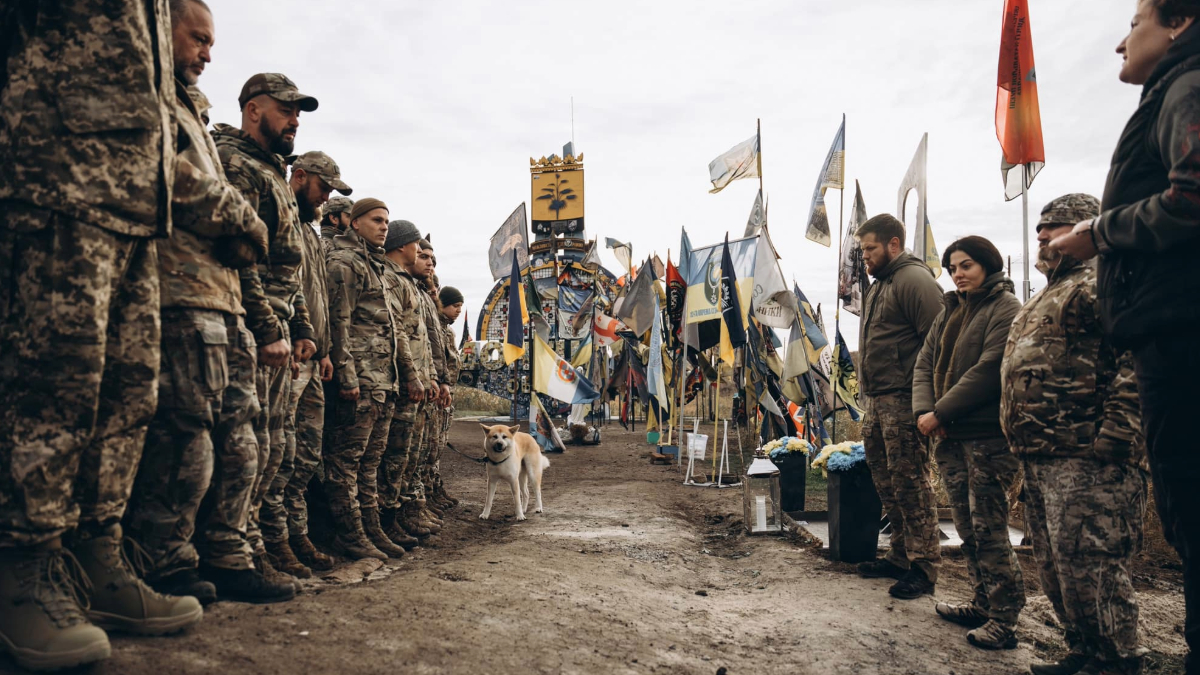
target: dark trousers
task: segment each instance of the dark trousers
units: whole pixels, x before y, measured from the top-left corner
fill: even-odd
[[[1190,651],[1187,662],[1187,674],[1200,675],[1200,489],[1200,449],[1195,439],[1195,387],[1200,378],[1200,350],[1196,350],[1194,332],[1181,330],[1173,335],[1159,337],[1135,350],[1135,361],[1156,506],[1167,541],[1177,550],[1183,562],[1186,611],[1185,635]]]

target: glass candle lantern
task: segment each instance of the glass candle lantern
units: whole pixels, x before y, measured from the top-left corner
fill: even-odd
[[[766,456],[755,457],[742,482],[743,489],[744,522],[749,535],[770,534],[781,534],[783,530],[780,491],[780,471]]]

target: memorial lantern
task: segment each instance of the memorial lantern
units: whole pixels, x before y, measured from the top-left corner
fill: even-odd
[[[779,534],[783,533],[780,482],[780,471],[766,456],[756,456],[742,481],[743,490],[744,522],[749,535],[770,534]]]

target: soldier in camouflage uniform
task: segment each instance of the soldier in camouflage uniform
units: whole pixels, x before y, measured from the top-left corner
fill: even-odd
[[[282,506],[286,509],[288,539],[291,550],[299,560],[284,565],[284,571],[302,576],[308,573],[304,565],[320,570],[331,570],[333,562],[329,556],[316,550],[308,536],[307,487],[321,465],[325,411],[325,385],[333,380],[333,368],[329,353],[329,324],[327,274],[323,242],[314,225],[317,209],[329,205],[328,197],[333,189],[348,195],[353,190],[342,181],[338,165],[324,152],[311,151],[296,159],[290,181],[306,226],[301,228],[304,247],[304,264],[302,268],[302,284],[313,327],[317,352],[308,364],[302,365],[293,385],[292,403],[285,429],[288,435],[289,450],[276,482],[280,483],[287,474]],[[292,466],[287,466],[287,458],[293,458]]]
[[[432,360],[424,314],[421,310],[420,289],[408,270],[415,265],[420,248],[420,235],[415,225],[406,220],[391,221],[384,247],[389,264],[388,273],[396,277],[393,289],[402,312],[397,318],[399,331],[407,337],[405,351],[396,353],[398,361],[404,364],[401,369],[416,381],[411,387],[406,383],[401,390],[389,432],[387,445],[379,470],[379,495],[381,524],[387,537],[395,544],[410,550],[420,542],[396,523],[396,518],[403,504],[402,493],[410,454],[414,448],[413,439],[417,416],[423,415],[424,402]]]
[[[407,335],[396,327],[403,309],[397,302],[394,286],[400,280],[386,271],[391,264],[384,256],[383,245],[388,234],[387,206],[376,198],[357,201],[351,212],[351,229],[334,240],[334,248],[327,262],[330,297],[331,355],[339,391],[333,410],[330,444],[325,453],[326,489],[338,533],[333,544],[338,551],[357,559],[372,557],[383,560],[404,555],[404,549],[391,542],[382,531],[378,511],[378,475],[396,405],[399,380],[409,381],[410,373],[397,371],[397,354],[406,350]]]
[[[347,197],[333,197],[322,208],[322,215],[320,223],[320,230],[321,244],[326,258],[331,251],[333,239],[337,236],[343,234],[349,227],[349,214],[355,202]]]
[[[291,396],[292,362],[303,363],[317,351],[299,274],[303,256],[298,203],[286,180],[286,165],[282,156],[291,154],[301,111],[314,111],[318,100],[300,93],[293,82],[279,73],[255,74],[244,85],[238,99],[242,112],[241,129],[221,124],[216,126],[213,134],[228,181],[241,192],[267,226],[271,242],[265,262],[239,271],[246,321],[259,347],[257,381],[261,412],[253,424],[259,445],[259,467],[250,507],[250,539],[255,555],[255,565],[269,577],[287,581],[288,576],[276,572],[267,559],[263,538],[286,543],[286,532],[262,532],[259,527],[260,509],[287,450],[284,422]]]
[[[1138,673],[1144,649],[1138,645],[1138,611],[1131,578],[1131,560],[1142,540],[1148,466],[1141,429],[1138,393],[1131,353],[1115,350],[1104,334],[1099,318],[1095,267],[1048,249],[1049,241],[1099,213],[1099,201],[1087,194],[1068,194],[1046,205],[1038,225],[1039,268],[1047,277],[1047,284],[1017,315],[1006,346],[1002,372],[1002,422],[1009,444],[1024,463],[1028,520],[1042,586],[1065,630],[1070,653],[1061,663],[1032,666],[1034,674],[1067,675],[1079,671],[1091,660],[1097,673]]]
[[[443,328],[447,381],[451,386],[451,394],[458,379],[462,365],[453,329],[453,325],[461,315],[464,301],[462,293],[454,287],[442,287],[439,291],[439,302],[441,306],[441,321]],[[453,419],[453,399],[449,403],[441,440],[435,449],[435,453],[432,459],[433,473],[432,498],[442,510],[454,507],[459,501],[446,492],[440,473],[440,456],[446,442],[446,436]]]
[[[429,478],[430,458],[440,432],[445,405],[449,398],[449,387],[446,383],[445,358],[442,332],[438,328],[440,324],[436,285],[434,278],[435,260],[433,248],[426,238],[420,242],[421,250],[412,271],[420,289],[421,307],[428,330],[432,364],[430,379],[433,393],[428,397],[423,416],[419,416],[414,434],[416,441],[416,451],[410,458],[408,473],[412,476],[406,483],[411,499],[403,506],[399,523],[412,534],[419,537],[438,533],[443,525],[442,520],[430,510],[425,483]]]
[[[316,220],[318,210],[334,189],[347,194],[353,190],[341,179],[339,167],[327,154],[311,150],[297,158],[293,165],[289,185],[296,199],[301,224],[298,231],[305,252],[300,277],[317,350],[309,361],[295,365],[283,430],[287,443],[279,469],[265,495],[261,512],[264,542],[273,564],[281,571],[299,578],[311,578],[311,571],[292,549],[289,511],[304,507],[306,516],[305,494],[308,482],[314,474],[320,461],[324,408],[324,393],[322,381],[332,379],[332,364],[328,357],[328,313],[324,256],[317,233],[312,224]],[[294,541],[304,549],[304,557],[322,569],[332,569],[332,559],[316,551],[305,536]],[[298,464],[300,473],[290,496],[286,495]],[[298,445],[298,425],[302,425],[303,446]],[[303,399],[306,403],[302,418],[298,411]]]
[[[142,609],[128,606],[130,595],[147,594],[147,610],[172,621],[177,609],[202,611],[194,598],[182,607],[143,586],[120,554],[120,525],[157,398],[160,338],[159,289],[155,237],[169,236],[175,168],[174,120],[175,92],[167,0],[152,2],[80,0],[69,3],[5,3],[0,10],[0,309],[0,646],[25,668],[54,669],[96,661],[111,654],[106,633],[90,621],[145,629]],[[66,583],[63,536],[74,529],[73,551],[92,583],[87,616]]]
[[[295,595],[291,586],[268,583],[252,566],[246,530],[248,496],[258,451],[250,421],[259,411],[252,368],[230,368],[230,361],[253,358],[254,342],[245,327],[237,269],[251,266],[268,251],[267,228],[239,192],[226,182],[215,145],[205,129],[191,94],[213,41],[212,15],[201,5],[185,0],[185,11],[173,16],[175,44],[176,112],[178,147],[172,235],[158,245],[162,316],[162,349],[158,408],[149,430],[126,520],[128,532],[149,554],[142,574],[155,589],[173,595],[192,595],[206,603],[222,598],[260,602],[286,601]],[[192,540],[197,533],[197,515],[209,485],[233,501],[209,510],[196,538],[205,550],[206,577],[218,581],[220,588],[198,576],[200,556]]]
[[[866,577],[892,577],[898,580],[888,591],[896,597],[910,599],[933,592],[941,559],[935,497],[932,484],[932,455],[928,443],[919,435],[912,409],[913,372],[918,353],[934,320],[943,308],[942,291],[928,266],[904,250],[904,225],[885,213],[864,222],[857,232],[862,245],[864,262],[874,281],[864,295],[864,310],[860,330],[860,387],[864,400],[863,436],[867,462],[891,527],[890,549],[884,558],[859,564],[859,573]]]

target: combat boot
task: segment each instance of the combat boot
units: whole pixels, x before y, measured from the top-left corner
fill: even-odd
[[[425,500],[418,500],[418,505],[417,513],[420,524],[424,527],[429,530],[431,534],[438,534],[442,528],[443,522],[431,513],[428,510]]]
[[[313,570],[322,571],[330,570],[334,567],[333,559],[329,556],[316,549],[306,534],[296,534],[289,537],[289,545],[299,560]]]
[[[363,525],[364,531],[371,543],[379,550],[386,554],[389,558],[398,559],[403,557],[406,549],[397,545],[387,536],[380,523],[380,515],[377,509],[364,508],[362,512],[363,516]]]
[[[397,517],[396,523],[411,535],[420,539],[431,535],[431,530],[421,524],[418,513],[419,505],[415,499],[407,502],[403,505]]]
[[[298,579],[308,579],[312,577],[312,571],[298,559],[286,540],[277,542],[263,542],[271,559],[272,565],[281,572]]]
[[[397,522],[398,509],[385,509],[381,511],[381,525],[389,539],[409,552],[420,544],[420,540],[407,533]]]
[[[79,590],[68,569],[60,538],[35,547],[0,549],[0,650],[7,651],[21,668],[37,671],[54,670],[82,665],[108,658],[112,652],[106,632],[89,621],[81,608]]]
[[[134,572],[122,549],[122,530],[118,523],[95,532],[85,528],[78,529],[73,549],[82,570],[91,584],[90,603],[87,613],[89,619],[102,628],[144,635],[163,635],[179,631],[200,621],[203,615],[202,605],[195,597],[162,595],[143,582]]]
[[[1017,648],[1018,642],[1013,625],[992,619],[982,626],[968,632],[967,637],[968,642],[977,647],[990,650],[1013,649]]]
[[[982,627],[989,619],[988,612],[974,602],[959,604],[940,602],[935,605],[935,611],[942,619],[971,628]]]
[[[205,607],[217,600],[217,592],[215,586],[210,582],[201,579],[197,571],[189,568],[147,581],[154,590],[161,594],[170,596],[183,597],[189,596],[194,597]]]
[[[267,580],[258,569],[231,569],[203,566],[199,569],[201,576],[215,585],[219,599],[230,601],[263,604],[290,601],[295,597],[295,586],[291,583],[275,583]]]
[[[444,521],[445,513],[442,507],[432,495],[426,499],[425,506],[425,511],[434,517],[439,521]]]
[[[254,566],[268,582],[274,584],[291,586],[295,592],[299,592],[299,588],[294,577],[278,570],[274,567],[269,554],[260,554],[253,556],[252,561]]]
[[[368,558],[373,558],[384,561],[388,560],[388,556],[373,545],[366,535],[361,519],[356,514],[350,514],[348,518],[343,519],[341,530],[335,538],[333,544],[335,551],[352,559],[357,560]]]
[[[444,483],[439,479],[436,483],[434,489],[435,496],[445,505],[450,508],[456,507],[459,503],[459,500],[450,495],[445,489]]]

